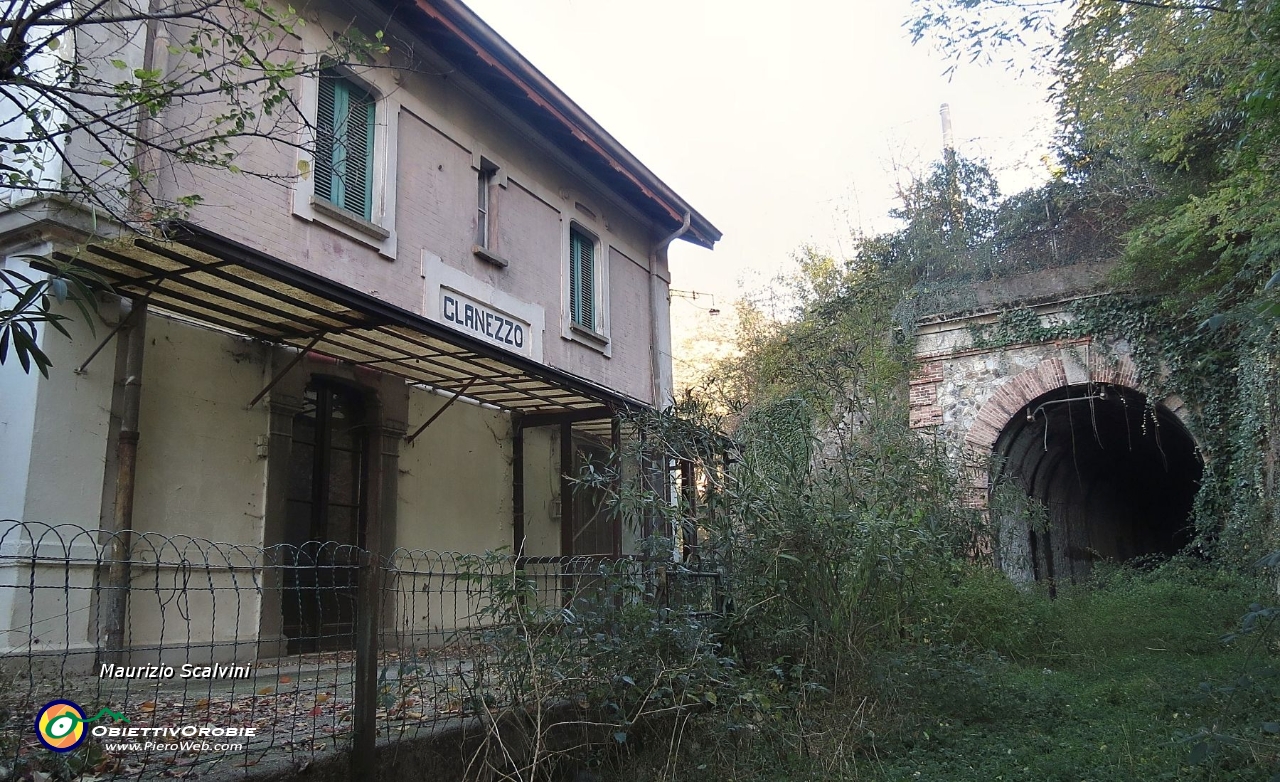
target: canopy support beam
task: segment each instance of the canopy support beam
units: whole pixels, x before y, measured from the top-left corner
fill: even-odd
[[[325,335],[325,332],[316,335],[306,347],[299,350],[297,354],[287,363],[247,405],[247,409],[251,409],[281,380],[318,344]]]
[[[406,438],[406,443],[412,445],[415,439],[435,421],[475,383],[477,379],[473,377],[463,386],[458,390],[414,432]]]

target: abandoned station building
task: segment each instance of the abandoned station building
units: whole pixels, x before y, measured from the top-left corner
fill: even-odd
[[[166,199],[197,192],[202,200],[161,235],[92,236],[75,210],[36,199],[10,205],[0,218],[5,268],[38,275],[38,257],[73,260],[109,283],[96,330],[73,317],[70,341],[47,327],[39,335],[53,365],[47,378],[10,360],[0,370],[0,520],[111,530],[124,475],[134,530],[264,547],[318,540],[353,544],[385,556],[397,548],[474,552],[504,549],[534,556],[624,553],[635,549],[634,533],[599,514],[575,511],[565,479],[585,457],[609,448],[619,411],[668,406],[672,395],[667,248],[676,240],[711,249],[721,233],[458,0],[418,0],[408,3],[328,4],[333,15],[369,10],[371,23],[411,46],[424,67],[333,67],[296,79],[294,98],[319,138],[255,139],[239,146],[239,168],[279,173],[280,180],[196,167],[168,170],[154,185]],[[232,631],[282,642],[318,635],[319,628],[265,600]],[[45,643],[94,646],[93,632],[76,605],[64,605]],[[0,646],[28,645],[28,610],[5,602],[0,611]],[[297,34],[320,50],[351,19],[322,15]],[[157,121],[181,127],[195,108],[174,104]],[[92,584],[92,568],[66,577]],[[91,590],[65,593],[88,604]],[[10,535],[4,546],[31,545]]]

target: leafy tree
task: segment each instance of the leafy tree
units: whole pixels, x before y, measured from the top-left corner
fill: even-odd
[[[1153,293],[1169,325],[1165,333],[1128,336],[1161,342],[1163,362],[1196,412],[1207,459],[1206,480],[1196,503],[1200,528],[1238,536],[1230,547],[1240,551],[1280,528],[1280,377],[1274,357],[1280,354],[1280,112],[1280,4],[1274,0],[1067,0],[1045,3],[1034,0],[916,0],[917,16],[909,25],[917,39],[931,38],[957,58],[1027,58],[1017,47],[1041,36],[1030,65],[1053,72],[1061,127],[1060,148],[1066,183],[1109,199],[1117,217],[1120,282],[1135,290]]]
[[[156,186],[158,174],[174,166],[194,165],[283,180],[299,173],[242,168],[237,156],[242,141],[265,137],[277,144],[298,145],[312,124],[295,103],[296,78],[336,63],[364,63],[388,51],[379,33],[369,39],[352,25],[325,37],[334,42],[322,51],[308,51],[300,36],[305,23],[293,8],[252,0],[126,0],[110,3],[15,0],[6,4],[0,22],[0,95],[7,113],[0,119],[0,163],[10,204],[34,196],[54,196],[87,206],[120,223],[139,227],[198,203],[200,194],[163,195]],[[190,108],[179,115],[169,109]]]
[[[85,320],[92,327],[92,311],[97,305],[90,286],[95,280],[84,271],[72,268],[69,264],[55,262],[54,271],[43,277],[31,277],[15,270],[0,269],[0,364],[5,363],[11,347],[24,372],[29,372],[34,365],[46,378],[51,362],[38,343],[40,325],[46,324],[65,336],[71,337],[63,322],[69,319],[55,308],[54,302],[60,305],[70,302],[76,306]]]
[[[942,160],[934,164],[926,175],[899,190],[900,205],[889,214],[903,223],[903,229],[888,237],[889,253],[880,263],[890,263],[904,270],[913,281],[962,276],[989,276],[992,270],[992,241],[1000,195],[994,176],[985,164],[960,157],[949,151]]]
[[[1234,308],[1257,303],[1280,258],[1280,223],[1275,206],[1280,195],[1276,141],[1280,111],[1280,5],[1272,0],[1238,0],[1232,3],[1112,0],[1072,0],[1055,3],[1012,0],[917,0],[917,15],[909,25],[916,39],[931,38],[957,58],[1014,58],[1010,48],[1036,37],[1053,42],[1037,49],[1031,66],[1053,70],[1062,132],[1060,152],[1067,165],[1067,178],[1097,193],[1111,193],[1126,203],[1128,236],[1123,249],[1128,282],[1171,294],[1170,312],[1189,312],[1202,320],[1218,312],[1249,320],[1253,311]]]

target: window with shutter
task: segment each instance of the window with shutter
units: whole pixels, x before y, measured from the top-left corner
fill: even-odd
[[[372,219],[372,196],[375,101],[367,91],[333,71],[323,71],[320,76],[316,123],[317,131],[315,175],[315,197],[333,204],[368,220]]]
[[[577,230],[570,230],[570,310],[572,322],[586,329],[596,330],[596,276],[595,242],[591,237]]]

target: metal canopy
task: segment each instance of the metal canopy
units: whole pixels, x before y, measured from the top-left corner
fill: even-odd
[[[118,294],[138,300],[146,297],[151,308],[249,337],[291,346],[405,378],[411,382],[457,393],[515,414],[587,414],[649,407],[640,401],[616,393],[587,380],[508,353],[445,326],[181,220],[168,225],[167,239],[137,238],[87,243],[74,257],[58,251],[54,256],[100,275]]]

